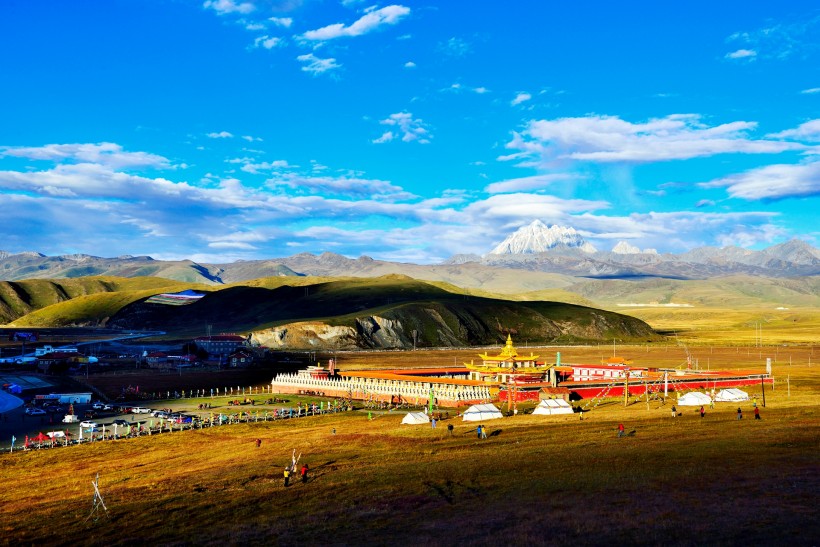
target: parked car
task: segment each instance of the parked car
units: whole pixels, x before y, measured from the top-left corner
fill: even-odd
[[[81,422],[80,423],[80,427],[84,429],[95,429],[99,427],[99,426],[96,422],[92,421],[83,421]]]
[[[103,403],[98,401],[98,402],[93,403],[92,408],[95,410],[104,410],[106,405]]]
[[[103,410],[109,411],[113,410],[113,406],[109,404],[104,404],[103,406]]]
[[[45,415],[46,411],[42,409],[33,407],[29,407],[25,409],[25,414],[32,416],[39,415]]]
[[[144,414],[151,413],[151,409],[143,407],[133,407],[130,409],[131,413],[138,414],[146,413]]]
[[[79,421],[78,417],[76,415],[70,414],[66,414],[61,422],[66,423],[75,423]]]
[[[154,410],[150,413],[152,417],[159,418],[168,418],[169,416],[168,412],[167,412],[163,410]]]
[[[113,420],[112,424],[119,426],[127,426],[132,424],[126,420],[122,419],[116,419],[114,420]]]

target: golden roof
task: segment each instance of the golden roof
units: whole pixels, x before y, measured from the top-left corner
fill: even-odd
[[[510,335],[508,333],[508,337],[505,346],[497,356],[491,356],[486,353],[478,355],[485,361],[514,361],[518,360],[523,361],[535,361],[539,356],[531,354],[528,356],[520,356],[514,346]]]

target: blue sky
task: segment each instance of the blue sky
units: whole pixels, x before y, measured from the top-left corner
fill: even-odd
[[[534,220],[576,228],[599,250],[609,250],[620,240],[662,252],[680,252],[703,245],[761,248],[796,237],[818,246],[820,189],[820,10],[814,2],[686,2],[685,8],[665,2],[505,2],[471,1],[376,3],[347,0],[90,0],[82,2],[6,0],[0,6],[0,249],[11,252],[38,251],[47,254],[150,255],[156,258],[219,262],[325,252],[421,263],[433,263],[459,253],[486,253],[512,231]]]

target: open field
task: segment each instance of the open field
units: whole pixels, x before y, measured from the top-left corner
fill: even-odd
[[[438,428],[401,426],[399,413],[376,414],[372,421],[361,411],[314,418],[233,426],[0,456],[0,537],[3,543],[94,544],[106,545],[157,544],[414,544],[595,544],[616,543],[682,545],[753,543],[767,545],[814,545],[820,536],[817,508],[820,501],[820,366],[794,363],[778,358],[774,372],[778,380],[759,421],[751,420],[751,404],[744,403],[745,420],[735,421],[736,404],[719,404],[702,419],[685,406],[679,419],[669,418],[670,405],[605,403],[583,416],[542,417],[523,415],[487,423],[491,438],[479,442],[472,427],[454,418],[455,435],[450,437],[443,421]],[[281,474],[294,448],[311,467],[311,481],[283,488]],[[97,472],[109,517],[88,520],[93,493],[91,482]],[[627,438],[615,438],[618,422],[637,433]],[[728,355],[737,348],[713,349],[711,355]]]
[[[767,345],[774,344],[817,344],[820,340],[820,308],[793,308],[778,310],[767,308],[725,308],[719,307],[697,308],[667,308],[646,307],[642,308],[611,308],[615,311],[636,317],[647,322],[655,330],[669,334],[674,333],[678,339],[690,344],[753,345],[756,338],[756,327],[760,326],[763,343]]]

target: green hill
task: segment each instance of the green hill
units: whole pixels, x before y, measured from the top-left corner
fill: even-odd
[[[293,325],[309,323],[313,329],[339,327],[355,347],[411,347],[415,341],[420,346],[452,346],[496,343],[508,333],[534,341],[591,341],[615,337],[626,340],[649,340],[657,337],[643,321],[613,312],[569,304],[544,301],[516,301],[470,295],[444,283],[431,284],[400,275],[368,279],[358,278],[326,280],[316,278],[276,277],[211,289],[200,301],[186,306],[169,306],[147,303],[146,299],[155,293],[188,288],[203,288],[173,282],[157,283],[157,287],[147,287],[134,280],[96,285],[97,294],[82,294],[39,309],[17,319],[14,326],[104,325],[111,328],[162,330],[173,336],[191,336],[202,334],[209,325],[214,332],[262,333],[282,327],[298,331]],[[304,336],[292,338],[291,346],[314,347],[317,341],[305,341]]]

